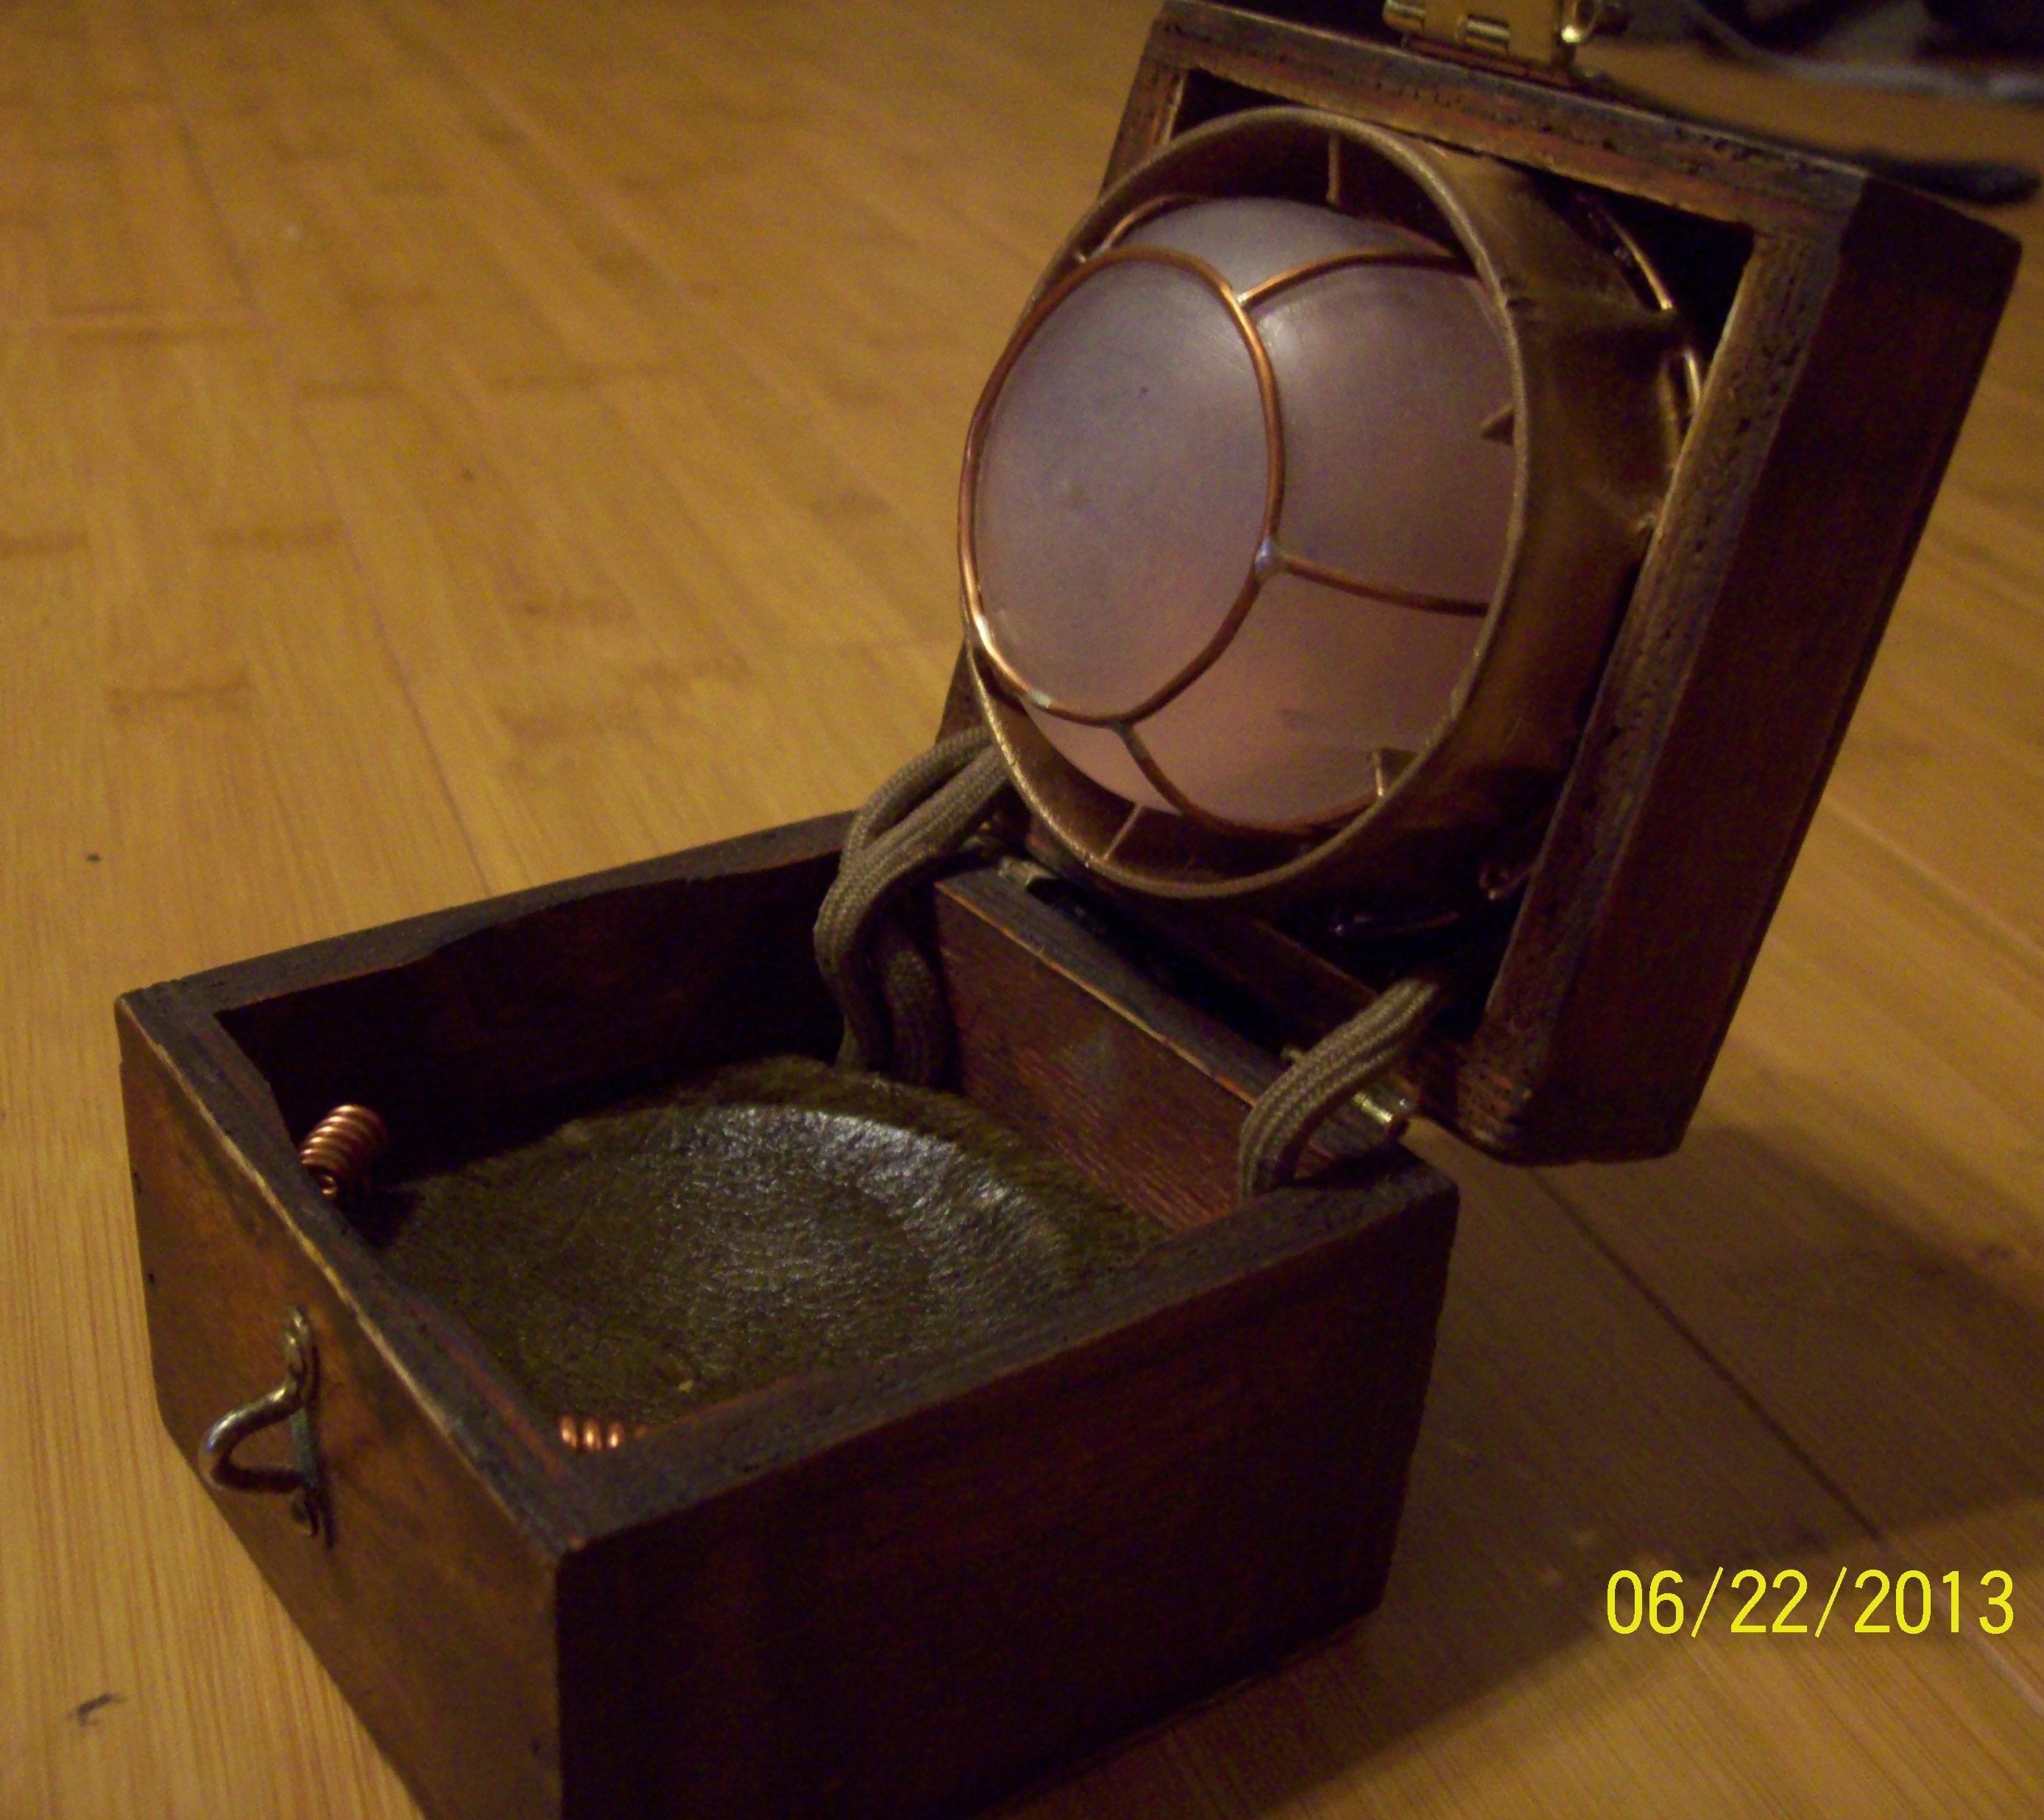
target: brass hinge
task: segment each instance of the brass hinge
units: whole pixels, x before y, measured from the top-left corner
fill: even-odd
[[[1384,0],[1383,16],[1387,25],[1405,36],[1491,57],[1552,69],[1566,68],[1577,47],[1600,33],[1609,34],[1621,31],[1630,18],[1622,0]]]

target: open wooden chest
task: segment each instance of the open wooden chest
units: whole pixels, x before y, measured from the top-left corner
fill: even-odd
[[[309,1537],[276,1496],[222,1499],[240,1537],[429,1811],[450,1815],[947,1812],[1047,1771],[1368,1609],[1381,1592],[1427,1369],[1454,1215],[1451,1185],[1399,1151],[1372,1156],[1350,1179],[1229,1211],[1233,1125],[1274,1064],[1151,985],[996,872],[960,878],[939,908],[966,1094],[1177,1234],[1132,1268],[955,1353],[801,1378],[706,1410],[612,1452],[577,1454],[470,1336],[390,1273],[298,1165],[294,1138],[342,1094],[378,1106],[394,1129],[488,1138],[735,1056],[830,1052],[836,1018],[806,956],[840,823],[797,827],[202,975],[124,1000],[121,1028],[140,1242],[163,1417],[187,1454],[220,1414],[275,1379],[287,1317],[303,1309],[317,1353],[311,1422],[323,1518]]]
[[[833,1053],[840,1025],[811,948],[846,822],[809,822],[256,960],[128,995],[118,1011],[140,1256],[160,1410],[178,1447],[211,1461],[221,1511],[428,1811],[455,1817],[965,1814],[1265,1666],[1371,1609],[1385,1585],[1447,1275],[1455,1190],[1355,1113],[1321,1126],[1304,1184],[1239,1200],[1235,1144],[1246,1106],[1431,939],[1355,936],[1338,899],[1266,909],[1146,898],[1094,877],[1040,814],[940,879],[920,911],[949,1010],[952,1094],[1025,1152],[1143,1226],[1144,1239],[924,1342],[817,1360],[644,1406],[617,1445],[614,1409],[566,1402],[576,1376],[531,1364],[461,1293],[530,1214],[501,1159],[620,1110],[666,1105],[718,1069]],[[2013,246],[1965,217],[1853,170],[1547,82],[1178,2],[1154,30],[1108,173],[1117,182],[1195,129],[1269,106],[1315,108],[1590,191],[1655,261],[1694,331],[1700,391],[1541,832],[1483,910],[1455,929],[1458,999],[1406,1064],[1405,1084],[1426,1113],[1493,1154],[1527,1161],[1654,1154],[1679,1142],[1808,818],[1941,474],[2013,272]],[[436,1276],[404,1252],[390,1204],[329,1201],[298,1160],[305,1133],[342,1103],[374,1106],[395,1137],[383,1173],[415,1217],[431,1183],[475,1172],[505,1202]],[[984,710],[963,666],[946,728]],[[234,1410],[252,1413],[222,1453],[202,1451]],[[877,1180],[902,1160],[851,1153]]]

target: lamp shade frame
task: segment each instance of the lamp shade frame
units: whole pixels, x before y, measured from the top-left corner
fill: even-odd
[[[1523,170],[1315,110],[1285,106],[1239,113],[1189,132],[1106,190],[1054,257],[983,392],[969,432],[960,488],[959,549],[966,648],[978,701],[1027,802],[1056,841],[1115,885],[1166,898],[1270,903],[1324,891],[1391,914],[1428,915],[1494,896],[1521,872],[1574,748],[1585,706],[1665,494],[1695,394],[1696,358],[1679,313],[1638,250],[1591,201],[1543,185]],[[1270,830],[1232,825],[1174,793],[1143,754],[1134,722],[1158,704],[1143,702],[1116,729],[1178,814],[1134,804],[1093,782],[1059,754],[1024,709],[1033,691],[1001,651],[983,595],[974,525],[981,464],[1004,383],[1042,325],[1073,291],[1109,264],[1140,257],[1187,266],[1221,291],[1251,349],[1272,448],[1265,530],[1274,530],[1284,480],[1278,383],[1245,309],[1216,275],[1164,248],[1123,244],[1132,225],[1185,202],[1230,197],[1274,197],[1318,203],[1412,229],[1467,263],[1500,335],[1509,371],[1514,476],[1505,560],[1470,658],[1444,716],[1419,751],[1381,755],[1374,795],[1317,826]],[[1268,535],[1224,626],[1175,688],[1216,660],[1274,567]]]

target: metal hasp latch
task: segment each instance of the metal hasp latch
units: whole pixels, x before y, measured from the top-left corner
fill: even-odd
[[[308,1537],[319,1538],[327,1529],[325,1500],[312,1426],[312,1410],[318,1383],[317,1348],[309,1321],[302,1308],[293,1308],[285,1318],[282,1342],[286,1376],[279,1387],[228,1412],[208,1429],[197,1449],[197,1465],[208,1483],[221,1490],[287,1495],[292,1521]],[[263,1429],[288,1421],[294,1465],[289,1468],[246,1467],[233,1458],[236,1447]]]
[[[1608,36],[1623,30],[1630,17],[1622,0],[1384,0],[1383,18],[1394,31],[1429,43],[1557,71],[1567,67],[1577,48],[1601,32]]]

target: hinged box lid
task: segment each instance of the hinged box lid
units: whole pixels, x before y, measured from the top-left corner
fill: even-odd
[[[1131,890],[1041,791],[1032,791],[1031,848],[1139,931],[1130,945],[1193,959],[1282,1043],[1316,1041],[1416,959],[1461,955],[1462,1002],[1419,1048],[1406,1070],[1427,1113],[1489,1152],[1524,1163],[1649,1156],[1679,1144],[1766,929],[1927,514],[2014,275],[2016,243],[1964,214],[1851,166],[1601,94],[1186,0],[1169,0],[1151,33],[1108,166],[1108,192],[1221,124],[1272,107],[1304,108],[1419,141],[1435,155],[1500,161],[1547,194],[1581,194],[1649,260],[1692,332],[1699,387],[1644,549],[1579,715],[1580,730],[1532,847],[1499,875],[1495,902],[1440,930],[1388,930],[1343,889],[1244,906],[1198,890]],[[970,633],[945,718],[947,731],[991,709],[997,726],[1021,727],[1021,698],[976,655]]]

